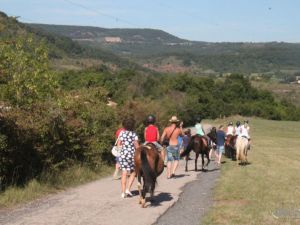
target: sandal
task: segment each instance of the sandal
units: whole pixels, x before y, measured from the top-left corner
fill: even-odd
[[[121,196],[121,198],[126,198],[126,197],[125,193],[122,193]]]

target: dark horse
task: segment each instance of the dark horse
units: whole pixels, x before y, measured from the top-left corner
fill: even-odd
[[[143,145],[138,148],[135,152],[134,158],[135,166],[135,170],[138,180],[138,187],[140,198],[139,202],[144,209],[146,201],[146,199],[145,201],[146,193],[150,192],[152,198],[154,193],[157,177],[163,172],[164,168],[164,162],[162,158],[155,145],[151,143],[146,144],[148,145]],[[143,188],[141,191],[141,178],[143,178]]]
[[[197,162],[199,155],[200,154],[201,154],[202,162],[202,171],[206,171],[204,169],[204,155],[206,156],[207,160],[206,168],[209,165],[210,161],[209,154],[211,147],[209,147],[209,144],[207,139],[205,136],[195,135],[193,135],[186,149],[181,153],[181,157],[186,156],[186,162],[185,171],[188,171],[188,158],[189,154],[191,151],[192,150],[194,151],[196,155],[195,162],[195,171],[197,171]],[[214,126],[209,133],[207,135],[212,141],[212,142],[216,143],[216,129]]]
[[[232,159],[233,160],[237,159],[236,158],[236,145],[237,135],[229,135],[231,134],[227,135],[225,145],[225,154],[227,157]]]

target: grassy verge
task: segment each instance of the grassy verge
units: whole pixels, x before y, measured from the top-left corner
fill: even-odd
[[[114,168],[107,166],[103,166],[96,171],[94,171],[86,167],[82,166],[74,166],[63,172],[58,175],[48,175],[43,176],[42,180],[32,180],[24,187],[10,187],[0,194],[0,208],[4,208],[11,207],[18,204],[23,203],[37,199],[47,194],[54,193],[63,189],[81,184],[112,174]]]
[[[214,205],[212,209],[205,219],[203,224],[256,224],[300,224],[300,213],[298,213],[299,220],[287,215],[285,218],[276,219],[271,213],[277,210],[281,210],[287,212],[294,212],[300,209],[300,175],[299,171],[300,165],[300,122],[269,121],[258,119],[251,119],[250,123],[251,127],[252,147],[248,158],[251,164],[244,167],[238,166],[236,162],[225,159],[226,163],[222,165],[221,174],[215,189],[214,198]],[[225,122],[220,120],[218,123]]]

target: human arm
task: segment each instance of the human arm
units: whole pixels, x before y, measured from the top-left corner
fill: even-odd
[[[144,139],[146,142],[146,132],[147,126],[144,130]]]
[[[163,141],[166,135],[166,130],[165,128],[162,134],[161,139],[160,140],[162,144],[163,142]]]
[[[139,148],[139,142],[136,140],[135,139],[134,144],[135,149]]]
[[[160,136],[158,128],[157,129],[157,139],[158,143],[160,140]]]
[[[183,122],[181,122],[179,127],[180,129],[180,133],[181,131],[180,136],[184,136],[183,127]]]

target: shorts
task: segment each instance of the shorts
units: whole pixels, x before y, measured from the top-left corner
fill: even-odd
[[[177,145],[173,146],[171,145],[167,147],[167,161],[176,161],[177,159],[177,162],[180,158],[179,153],[179,146]]]
[[[218,146],[217,144],[217,149],[216,150],[218,154],[220,154],[224,153],[224,146],[222,145],[223,146]]]

